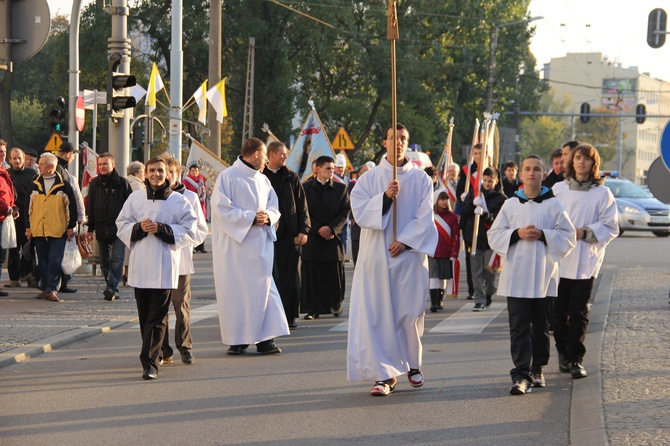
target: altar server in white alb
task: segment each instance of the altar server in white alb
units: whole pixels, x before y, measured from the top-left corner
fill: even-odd
[[[208,226],[200,203],[198,194],[188,189],[179,181],[182,171],[180,163],[167,152],[160,155],[168,164],[168,178],[172,191],[183,195],[189,202],[193,208],[198,220],[197,229],[195,236],[195,244],[182,247],[180,255],[179,276],[178,287],[172,291],[172,301],[175,313],[175,344],[180,353],[182,362],[189,365],[194,364],[195,359],[192,353],[192,346],[193,342],[190,329],[191,275],[195,273],[193,255],[195,247],[204,242],[208,234]],[[163,363],[169,364],[173,362],[173,350],[169,342],[169,327],[167,327],[162,348]]]
[[[540,186],[544,175],[544,164],[540,157],[530,154],[522,163],[521,176],[524,186],[504,203],[487,235],[490,247],[501,256],[503,263],[497,293],[507,298],[512,360],[514,367],[510,372],[513,383],[509,393],[521,396],[529,391],[530,386],[545,387],[543,371],[550,357],[550,337],[548,332],[552,301],[557,294],[558,280],[558,261],[575,247],[575,230],[567,214],[550,189]]]
[[[397,124],[397,147],[394,147],[392,128],[387,129],[383,143],[388,155],[378,164],[359,178],[351,193],[351,202],[354,218],[361,229],[360,250],[352,284],[347,359],[348,379],[373,381],[371,396],[384,396],[393,392],[399,375],[406,374],[412,387],[423,386],[421,337],[424,330],[424,309],[429,284],[427,255],[434,254],[439,238],[433,219],[433,185],[430,177],[405,157],[410,134],[402,124]],[[392,200],[397,202],[396,241],[393,237]],[[393,180],[393,157],[398,161],[397,180]]]
[[[148,188],[133,192],[126,201],[116,221],[118,231],[117,235],[130,250],[128,284],[134,287],[143,342],[140,357],[144,371],[142,375],[143,379],[156,379],[163,340],[166,332],[167,318],[172,291],[178,287],[180,256],[180,249],[195,244],[197,228],[197,216],[191,205],[183,195],[172,192],[167,176],[168,169],[165,160],[154,158],[146,164]]]
[[[227,352],[230,356],[243,354],[250,344],[256,344],[257,351],[262,354],[276,354],[282,351],[274,344],[274,338],[289,335],[289,328],[280,297],[272,276],[274,254],[275,226],[279,220],[278,198],[267,176],[261,173],[267,161],[266,145],[258,138],[251,138],[243,144],[241,155],[234,164],[222,172],[217,179],[211,199],[214,274],[222,342],[230,347]]]
[[[611,191],[604,184],[604,178],[600,178],[599,172],[600,158],[596,149],[589,144],[581,144],[572,150],[567,160],[565,180],[554,185],[553,192],[560,201],[577,229],[577,246],[569,255],[560,261],[560,281],[553,316],[554,337],[559,357],[559,370],[565,373],[571,373],[574,380],[586,377],[587,373],[582,364],[586,349],[584,343],[588,325],[588,304],[594,283],[603,261],[607,245],[619,234],[617,205]]]

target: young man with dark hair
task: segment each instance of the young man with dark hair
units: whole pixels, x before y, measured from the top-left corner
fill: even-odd
[[[157,378],[160,364],[161,349],[167,327],[167,318],[173,290],[178,287],[180,254],[181,248],[194,244],[197,227],[197,217],[191,205],[183,195],[172,192],[168,178],[168,165],[162,158],[154,158],[146,164],[148,187],[132,193],[125,203],[116,221],[118,236],[130,250],[128,284],[134,288],[142,337],[142,346],[140,358],[143,368],[142,379],[152,380]]]
[[[521,178],[525,186],[506,201],[488,232],[488,238],[491,248],[500,255],[504,263],[498,287],[498,294],[507,298],[510,331],[511,353],[514,367],[510,372],[513,384],[509,391],[513,395],[521,395],[530,392],[530,387],[545,387],[543,369],[548,362],[550,354],[549,320],[551,315],[551,301],[558,293],[558,260],[566,256],[575,246],[575,230],[561,203],[554,196],[551,190],[540,185],[544,174],[544,164],[541,158],[530,154],[522,163]]]
[[[518,177],[518,167],[514,161],[507,161],[503,166],[503,172],[504,174],[501,181],[503,191],[506,197],[511,197],[520,187],[523,183],[521,181]]]
[[[351,210],[348,191],[344,184],[333,180],[335,160],[328,156],[322,156],[316,159],[317,176],[304,184],[305,195],[310,215],[311,226],[307,242],[302,248],[301,279],[301,311],[307,313],[305,320],[318,319],[320,314],[331,314],[336,317],[341,316],[345,290],[344,253],[342,231]]]
[[[397,124],[397,140],[395,146],[392,128],[387,129],[383,143],[387,153],[378,166],[361,176],[351,194],[353,216],[361,228],[361,239],[365,247],[360,251],[352,285],[347,354],[348,379],[352,381],[363,380],[375,382],[369,393],[374,396],[386,396],[394,391],[399,376],[406,374],[411,386],[417,388],[424,384],[421,337],[423,333],[425,304],[429,283],[427,255],[434,255],[439,237],[433,219],[433,189],[431,179],[405,155],[409,141],[409,131],[401,124]],[[394,179],[394,158],[397,162],[397,179]],[[395,220],[392,208],[394,201],[397,208]]]

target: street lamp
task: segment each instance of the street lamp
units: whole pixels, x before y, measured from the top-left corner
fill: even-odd
[[[497,47],[498,32],[499,28],[509,26],[520,24],[526,24],[533,21],[539,20],[545,18],[542,16],[535,16],[520,20],[498,24],[491,24],[491,33],[489,51],[489,59],[488,63],[486,101],[485,105],[487,114],[492,112],[494,72],[495,64],[495,54]]]

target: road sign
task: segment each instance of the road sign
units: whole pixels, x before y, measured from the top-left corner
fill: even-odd
[[[46,43],[50,29],[50,13],[48,4],[46,0],[17,1],[5,0],[0,2],[0,42],[0,69],[12,70],[12,63],[33,57]]]
[[[670,189],[668,186],[670,183],[670,171],[665,165],[661,158],[657,158],[651,165],[647,174],[647,183],[652,194],[659,200],[670,205]]]
[[[85,102],[83,97],[79,96],[76,101],[76,111],[75,115],[76,121],[76,127],[79,132],[83,131],[85,123]]]
[[[333,140],[332,145],[333,149],[338,150],[351,150],[356,149],[351,139],[344,128],[345,127],[341,127],[338,131]]]
[[[660,145],[661,157],[666,166],[670,171],[670,120],[665,126],[662,133],[661,138]]]
[[[58,150],[63,143],[63,141],[60,135],[56,133],[53,133],[49,140],[44,149],[45,152],[54,152],[58,151]]]

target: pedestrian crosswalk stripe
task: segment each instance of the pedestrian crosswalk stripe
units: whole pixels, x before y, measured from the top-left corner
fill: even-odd
[[[348,330],[348,319],[347,319],[329,330],[329,331],[338,332],[347,332]]]
[[[218,316],[218,307],[216,303],[196,308],[192,308],[190,315],[190,323],[194,324],[197,322],[211,317]],[[175,317],[172,305],[170,309],[169,325],[170,329],[174,330],[176,317]],[[136,325],[131,328],[139,328],[139,324]]]
[[[481,312],[472,312],[473,303],[468,303],[462,307],[455,313],[441,322],[429,331],[431,333],[465,333],[474,334],[481,333],[486,327],[490,323],[506,308],[506,304],[503,303],[493,302],[489,308]]]

